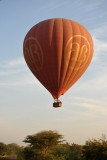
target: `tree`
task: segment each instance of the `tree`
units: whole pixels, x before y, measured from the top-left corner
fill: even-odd
[[[8,150],[7,149],[7,145],[1,142],[0,143],[0,155],[7,155]]]
[[[104,135],[102,138],[98,140],[94,139],[86,141],[86,143],[83,147],[82,154],[82,158],[85,160],[107,160],[107,141]]]
[[[24,149],[27,147],[21,146],[20,147],[20,148],[17,154],[17,159],[20,160],[24,160]],[[29,157],[28,159],[30,160]]]
[[[63,136],[58,133],[59,132],[48,130],[50,131],[43,131],[33,135],[29,135],[25,138],[24,142],[27,143],[29,143],[29,147],[31,148],[25,148],[29,150],[26,154],[29,152],[29,154],[30,156],[32,151],[33,152],[32,155],[33,155],[33,159],[37,159],[35,160],[39,159],[46,160],[44,159],[49,160],[47,159],[51,160],[51,159],[53,160],[54,158],[53,154],[52,156],[53,149],[55,146],[63,142],[64,140],[63,141]]]
[[[81,158],[82,146],[77,144],[75,144],[73,143],[70,148],[71,148],[71,149],[70,159],[68,160],[81,160]]]
[[[11,154],[17,154],[19,152],[20,148],[20,146],[19,145],[15,143],[10,143],[12,144],[8,144],[7,147],[10,155]]]
[[[70,159],[71,149],[70,151],[70,146],[67,142],[66,144],[61,144],[57,145],[54,149],[54,152],[53,153],[57,160],[69,160]]]
[[[34,149],[33,149],[29,146],[26,147],[22,150],[18,156],[18,158],[20,158],[21,160],[22,156],[25,160],[33,160],[34,159],[34,155],[35,155]]]

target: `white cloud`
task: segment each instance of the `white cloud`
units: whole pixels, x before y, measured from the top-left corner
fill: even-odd
[[[39,81],[33,76],[29,74],[25,74],[27,75],[24,75],[20,77],[17,76],[16,78],[14,77],[13,79],[9,79],[9,78],[4,81],[2,81],[0,82],[0,86],[6,86],[4,87],[9,86],[14,86],[12,87],[16,86],[14,87],[19,86],[23,86],[37,84],[35,85],[39,84]]]
[[[86,122],[91,123],[93,121],[95,121],[96,125],[97,124],[99,120],[99,122],[104,121],[104,124],[106,119],[107,121],[107,102],[104,102],[100,100],[89,99],[84,97],[73,97],[71,101],[70,98],[68,102],[66,102],[64,110],[65,113],[68,114],[68,117],[67,117],[70,121],[72,118],[70,117],[75,117],[75,115],[77,119],[77,123],[79,120],[83,121],[81,120],[86,120]],[[67,105],[67,109],[66,107]]]
[[[1,65],[0,74],[1,79],[0,82],[0,86],[20,86],[24,85],[23,86],[27,85],[38,84],[39,81],[36,79],[30,71],[25,63],[24,59],[21,57],[7,62],[3,62]]]
[[[98,53],[97,52],[103,53],[101,52],[107,52],[107,42],[103,41],[100,40],[94,37],[93,38],[95,48],[94,52]]]
[[[107,31],[107,23],[104,24],[99,27],[95,29],[91,30],[92,35],[93,35],[97,38],[102,39],[100,38],[105,38],[106,37],[107,39],[107,33],[106,35]]]
[[[107,114],[107,107],[105,107],[104,108],[103,103],[99,105],[99,103],[94,104],[92,103],[88,103],[90,102],[86,103],[72,103],[73,105],[77,105],[82,107],[88,109],[88,113],[89,111],[98,113],[102,114],[101,113],[103,114]],[[107,106],[107,103],[106,104]]]
[[[106,24],[101,26],[101,27],[94,29],[90,31],[93,39],[94,47],[94,53],[93,57],[92,62],[94,62],[98,60],[100,62],[101,62],[101,66],[102,65],[104,64],[102,63],[101,60],[102,58],[104,63],[107,59],[107,42],[106,37],[107,39],[107,33],[106,35],[107,31],[107,22]]]
[[[1,62],[0,67],[0,76],[9,75],[16,74],[22,72],[26,72],[27,71],[27,67],[26,66],[27,66],[24,59],[21,57],[19,58],[8,61],[5,61]],[[24,68],[26,67],[26,69]]]
[[[97,100],[95,99],[83,97],[73,97],[73,104],[76,100],[77,101],[81,103],[81,101],[84,101],[85,103],[89,102],[91,104],[100,105],[107,106],[107,102],[104,102],[98,99]]]
[[[106,53],[107,55],[107,42],[105,41],[100,40],[94,36],[91,38],[93,38],[94,50],[94,52],[92,62],[94,62],[98,60],[98,62],[100,57],[102,60],[103,58],[104,62],[107,57]],[[101,62],[101,61],[100,60],[100,62]]]
[[[21,65],[25,65],[26,64],[24,58],[22,57],[15,59],[8,62],[5,62],[3,66],[6,67],[16,67]]]
[[[0,76],[5,76],[6,74],[6,76],[10,75],[17,74],[21,72],[21,70],[15,69],[16,70],[12,70],[0,71]]]

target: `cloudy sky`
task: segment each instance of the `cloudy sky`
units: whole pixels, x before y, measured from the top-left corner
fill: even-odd
[[[65,0],[28,0],[1,0],[0,3],[0,141],[6,143],[14,142],[24,146],[22,142],[27,135],[36,133],[43,130],[57,130],[61,134],[63,134],[65,139],[70,143],[84,144],[89,138],[100,138],[103,133],[107,136],[107,1],[105,0]],[[84,26],[91,33],[94,44],[94,57],[88,69],[85,73],[65,95],[60,98],[63,103],[63,107],[56,109],[52,107],[53,99],[49,93],[36,79],[32,74],[25,63],[23,56],[23,41],[26,34],[32,26],[39,22],[51,18],[67,18],[78,22]]]

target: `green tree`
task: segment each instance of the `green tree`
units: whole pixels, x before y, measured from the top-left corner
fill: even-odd
[[[81,160],[82,146],[77,144],[75,144],[73,143],[70,148],[71,148],[70,157],[70,159],[68,160]]]
[[[48,130],[50,131],[43,131],[33,135],[29,135],[25,138],[24,142],[27,143],[29,143],[29,147],[27,147],[24,151],[25,154],[23,155],[27,155],[27,153],[30,158],[31,154],[33,156],[32,159],[35,160],[41,160],[39,159],[46,160],[54,160],[54,155],[52,154],[53,150],[54,147],[59,144],[63,142],[64,140],[63,141],[63,136],[58,133],[59,132]]]
[[[20,160],[24,160],[25,159],[24,156],[24,151],[26,147],[21,146],[17,154],[17,159]],[[30,160],[29,157],[28,159]]]
[[[7,155],[8,154],[7,145],[1,142],[0,143],[0,155]]]
[[[26,147],[25,147],[21,153],[20,153],[18,157],[21,159],[23,157],[24,160],[33,160],[36,153],[35,152],[33,148],[29,146],[28,146]]]
[[[8,144],[7,147],[9,154],[17,154],[19,152],[20,148],[20,146],[19,145],[15,143],[10,143],[12,144]]]
[[[66,144],[60,144],[55,147],[55,152],[52,153],[55,155],[55,156],[57,160],[81,160],[81,150],[82,146],[75,144],[74,143],[71,145],[68,143],[64,143]]]
[[[53,153],[57,160],[69,160],[70,159],[71,149],[70,151],[70,146],[67,142],[66,144],[61,144],[57,145],[54,149],[54,152]]]
[[[82,155],[83,160],[107,160],[107,141],[105,137],[103,136],[101,139],[97,140],[95,139],[86,141],[86,144],[83,146]]]

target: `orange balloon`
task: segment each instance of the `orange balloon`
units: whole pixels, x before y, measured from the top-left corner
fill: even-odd
[[[87,30],[80,24],[74,21],[67,19],[59,18],[55,18],[53,19],[49,19],[41,22],[32,27],[25,37],[23,46],[24,56],[27,64],[30,69],[35,76],[52,95],[55,99],[57,99],[69,89],[82,75],[90,64],[93,54],[93,42],[91,36]]]

